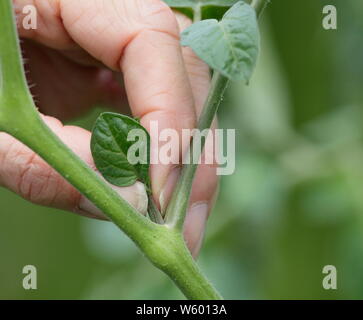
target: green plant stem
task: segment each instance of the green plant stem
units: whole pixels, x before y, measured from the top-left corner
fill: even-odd
[[[191,255],[189,249],[187,248],[182,234],[176,230],[165,225],[160,227],[165,229],[155,234],[156,240],[146,253],[155,266],[164,271],[173,281],[188,299],[197,300],[221,300],[223,298],[203,274]]]
[[[193,22],[195,23],[201,21],[202,19],[202,8],[200,3],[199,3],[194,7],[193,11],[194,10]]]
[[[180,177],[170,200],[165,216],[166,223],[177,230],[182,230],[189,203],[191,192],[193,182],[198,165],[194,163],[198,162],[192,160],[190,164],[184,165]],[[215,72],[213,76],[212,83],[209,94],[200,117],[198,128],[201,131],[211,128],[212,123],[217,114],[218,109],[223,99],[224,94],[229,82],[227,78],[220,74]],[[192,158],[190,154],[194,155],[194,160],[198,160],[200,157],[204,148],[205,142],[204,138],[201,145],[194,149],[196,140],[192,139],[187,157]],[[260,16],[263,10],[270,0],[252,0],[251,6],[255,8],[257,16]]]
[[[263,11],[266,7],[270,1],[271,0],[252,0],[251,5],[255,10],[258,16],[260,17]]]
[[[0,64],[0,99],[2,99],[5,94],[10,95],[16,95],[17,90],[22,89],[25,81],[25,77],[22,65],[17,61],[21,60],[19,43],[16,40],[15,44],[13,40],[17,38],[17,35],[13,20],[14,20],[13,15],[9,16],[9,5],[8,1],[0,1],[0,8],[2,16],[6,15],[6,19],[12,23],[6,23],[6,21],[0,21],[2,27],[1,31],[0,44],[1,48],[7,47],[5,51],[1,49]],[[9,82],[5,81],[6,77],[11,76],[13,81]]]
[[[13,16],[11,0],[0,0],[0,28],[1,32],[0,43],[0,130],[8,133],[13,136],[33,150],[100,209],[122,230],[136,243],[154,265],[165,272],[189,299],[221,299],[221,297],[202,273],[194,261],[186,246],[181,232],[177,232],[166,225],[159,225],[142,216],[101,179],[80,159],[48,128],[39,115],[33,101],[26,82],[20,52],[20,48]]]
[[[190,160],[190,164],[185,164],[183,167],[180,179],[179,179],[167,209],[165,217],[166,223],[175,229],[182,230],[189,201],[194,177],[198,166],[198,162],[205,144],[205,139],[198,140],[192,139],[188,154],[186,159]],[[211,88],[200,118],[198,128],[201,132],[206,129],[210,128],[215,117],[218,109],[221,103],[228,84],[228,79],[219,73],[215,72],[213,76]],[[197,141],[201,143],[197,147],[196,145]]]
[[[141,229],[151,230],[155,227],[150,221],[141,215],[96,175],[94,171],[90,168],[65,145],[43,122],[35,106],[26,82],[20,52],[20,48],[13,17],[11,1],[3,0],[0,3],[0,24],[2,32],[0,40],[0,60],[2,84],[2,93],[0,99],[0,128],[24,143],[38,154],[83,194],[94,203],[129,236],[137,243],[143,233]]]

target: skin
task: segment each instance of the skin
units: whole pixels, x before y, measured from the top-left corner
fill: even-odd
[[[21,22],[23,6],[31,4],[36,7],[38,15],[38,28],[34,30],[25,30],[18,24],[24,52],[29,83],[37,85],[31,89],[39,109],[49,127],[81,158],[95,170],[90,150],[90,132],[78,127],[64,125],[60,122],[82,115],[96,104],[102,103],[121,113],[129,113],[141,119],[141,124],[148,129],[151,121],[158,121],[159,129],[170,128],[179,131],[194,128],[208,92],[210,80],[208,67],[195,56],[190,49],[179,47],[179,33],[191,23],[186,17],[174,12],[160,0],[13,0],[17,16]],[[104,218],[94,206],[39,157],[26,147],[5,133],[0,133],[0,184],[34,203],[76,212],[94,218]],[[201,245],[208,216],[213,204],[218,184],[215,165],[203,165],[199,167],[193,187],[190,205],[185,224],[185,236],[187,244],[194,256],[198,254]],[[180,170],[177,165],[152,165],[150,172],[154,198],[163,211],[166,207]],[[145,213],[147,201],[143,186],[138,183],[131,187],[114,189],[141,212]],[[151,137],[154,153],[156,137]],[[181,154],[185,151],[187,144],[180,147]],[[118,85],[121,78],[123,85]]]

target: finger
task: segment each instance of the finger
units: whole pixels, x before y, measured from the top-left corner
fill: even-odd
[[[180,166],[183,155],[190,142],[182,139],[182,129],[193,129],[196,124],[196,115],[194,107],[194,101],[188,77],[186,71],[177,35],[180,31],[176,31],[172,37],[168,32],[148,31],[142,33],[128,45],[121,63],[124,76],[126,89],[133,114],[141,119],[141,123],[150,131],[152,141],[151,159],[158,164],[152,164],[150,172],[154,196],[157,202],[159,202],[161,192],[168,180],[174,167]],[[159,140],[167,130],[172,130],[177,133],[177,140],[166,140],[172,150],[179,151],[170,156],[170,165],[166,164],[167,159],[161,151],[165,144]],[[171,22],[170,32],[174,26]],[[157,130],[151,129],[157,126]]]
[[[193,93],[198,118],[203,108],[205,102],[208,95],[209,90],[211,81],[210,70],[209,66],[205,63],[195,54],[191,48],[187,47],[183,47],[182,50],[185,63],[188,75],[191,85]],[[178,12],[175,12],[179,27],[182,32],[184,30],[192,24],[192,22],[187,16]]]
[[[219,180],[216,171],[217,167],[216,156],[216,145],[215,136],[213,136],[214,130],[217,126],[217,121],[215,120],[212,126],[212,130],[206,142],[204,151],[193,184],[189,208],[186,217],[184,228],[184,235],[187,244],[194,257],[197,257],[201,247],[204,236],[207,219],[214,205],[215,200],[218,193],[218,184]],[[208,65],[199,59],[190,48],[182,48],[184,60],[192,90],[196,111],[198,118],[201,113],[209,91],[211,79]],[[162,211],[165,211],[180,174],[180,168],[175,168],[171,173],[160,195],[160,203]],[[192,23],[185,15],[175,12],[180,30],[183,30]]]
[[[41,111],[63,120],[67,120],[81,115],[91,107],[97,105],[111,107],[120,112],[128,112],[126,97],[124,90],[110,70],[105,70],[104,65],[82,48],[72,39],[63,25],[60,8],[61,0],[46,0],[42,1],[30,0],[13,0],[19,33],[22,38],[34,40],[38,43],[27,41],[22,41],[22,45],[27,62],[25,66],[27,70],[32,92],[35,96],[37,104]],[[23,23],[26,15],[23,10],[28,5],[35,7],[37,20],[36,29],[25,29]]]
[[[48,10],[44,5],[38,8],[43,11],[42,17],[49,25],[54,21],[62,25],[39,28],[32,34],[24,35],[45,43],[53,39],[55,44],[71,51],[75,43],[112,69],[119,70],[120,65],[124,72],[127,91],[134,115],[141,118],[144,126],[149,127],[152,120],[158,120],[159,130],[166,128],[175,128],[180,133],[181,128],[192,128],[195,124],[193,98],[182,60],[178,40],[179,31],[175,24],[175,19],[166,5],[161,0],[110,1],[92,0],[80,0],[76,2],[72,0],[60,0],[52,2],[53,10]],[[162,187],[166,184],[167,178],[171,173],[172,166],[154,165],[151,172],[154,194],[158,202]],[[200,111],[204,98],[199,94],[196,98]],[[154,154],[156,138],[152,137]],[[47,19],[47,15],[51,11],[54,17]],[[51,30],[52,36],[47,35],[47,29]],[[184,145],[180,148],[184,151]]]
[[[216,172],[217,164],[207,164],[203,163],[198,167],[195,179],[193,183],[190,205],[186,217],[184,228],[184,235],[188,246],[193,256],[197,257],[201,248],[204,238],[207,221],[211,211],[213,209],[218,193],[218,188],[219,180]],[[207,146],[204,154],[209,152],[215,148]]]
[[[112,71],[95,67],[87,67],[77,64],[66,58],[61,54],[54,50],[24,39],[22,46],[26,63],[25,67],[27,79],[39,110],[44,113],[62,120],[68,120],[82,115],[95,105],[105,105],[112,106],[121,112],[127,107],[124,89],[117,82]]]
[[[209,67],[196,56],[190,48],[184,47],[182,49],[183,58],[186,68],[190,84],[192,89],[193,97],[195,103],[196,113],[198,117],[201,112],[209,90],[210,82]],[[171,196],[180,173],[180,168],[176,167],[172,172],[160,195],[160,202],[162,211],[164,212],[171,197]],[[186,16],[178,12],[175,12],[178,24],[181,31],[191,25],[192,21]]]
[[[42,205],[66,210],[82,214],[91,217],[105,219],[101,212],[36,154],[28,148],[9,135],[0,132],[0,185],[1,185],[13,191],[31,202]],[[90,149],[90,132],[77,127],[69,126],[63,126],[56,118],[44,117],[46,123],[61,140],[92,168],[95,169]],[[126,188],[121,188],[113,187],[120,195],[140,212],[145,214],[147,209],[147,198],[144,186],[140,182],[133,186]]]
[[[38,29],[31,32],[20,30],[22,35],[51,46],[71,51],[76,43],[92,56],[114,70],[122,70],[124,74],[124,81],[131,108],[134,116],[140,118],[143,125],[150,130],[151,122],[156,120],[160,131],[166,128],[171,128],[180,133],[183,128],[193,128],[196,120],[193,97],[185,68],[179,43],[179,31],[174,14],[166,4],[160,0],[111,1],[95,0],[72,0],[42,1],[16,0],[15,2],[20,6],[31,2],[37,6],[40,21]],[[173,166],[156,164],[151,167],[151,181],[156,201],[159,202],[160,192]],[[153,134],[152,139],[152,159],[157,152],[157,134]],[[179,162],[180,154],[173,162]],[[180,150],[185,149],[185,145],[180,146]]]

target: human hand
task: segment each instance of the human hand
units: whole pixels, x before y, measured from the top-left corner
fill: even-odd
[[[187,48],[181,49],[179,42],[179,32],[190,23],[183,15],[174,13],[160,0],[39,0],[13,0],[20,21],[23,6],[31,4],[36,7],[38,15],[38,28],[34,30],[24,30],[19,23],[19,32],[23,42],[30,82],[37,85],[31,90],[37,98],[40,111],[48,116],[43,117],[48,126],[80,157],[90,166],[95,169],[90,150],[90,133],[78,127],[65,126],[58,120],[66,120],[80,115],[97,103],[111,105],[120,112],[127,112],[124,101],[128,100],[132,115],[140,119],[143,126],[149,129],[151,121],[158,121],[159,131],[167,128],[176,130],[181,138],[181,130],[194,128],[209,88],[209,69]],[[35,203],[72,211],[92,217],[105,218],[96,208],[47,164],[29,149],[8,135],[0,132],[0,184],[8,188]],[[202,164],[199,168],[193,187],[189,211],[185,223],[185,239],[195,257],[200,249],[207,217],[212,207],[218,184],[215,165]],[[178,166],[157,164],[151,166],[150,173],[154,198],[158,205],[165,208],[180,171]],[[125,188],[112,187],[143,214],[147,208],[147,197],[142,183],[137,183],[133,186]],[[124,88],[119,86],[116,78],[122,72]],[[157,137],[152,136],[152,148],[155,152]],[[188,145],[179,147],[184,152]]]

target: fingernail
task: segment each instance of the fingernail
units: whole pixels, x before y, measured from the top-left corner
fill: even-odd
[[[209,208],[208,204],[205,202],[199,202],[192,205],[187,214],[184,226],[184,234],[186,241],[187,245],[193,256],[195,258],[198,256],[204,237]]]
[[[161,212],[164,213],[166,209],[172,194],[172,192],[180,175],[180,171],[181,171],[180,167],[173,168],[166,180],[166,182],[161,190],[159,198],[159,201]]]
[[[133,185],[128,187],[121,187],[111,186],[117,193],[131,205],[139,212],[144,215],[147,213],[148,199],[145,187],[141,182],[137,182]],[[84,196],[82,195],[79,202],[78,207],[76,211],[81,214],[93,217],[104,220],[108,220],[108,218],[104,215],[100,209],[99,209],[90,201]]]

